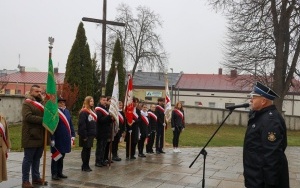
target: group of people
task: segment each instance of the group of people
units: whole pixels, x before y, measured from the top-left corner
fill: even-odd
[[[156,154],[166,153],[163,151],[164,145],[165,118],[164,109],[164,99],[159,97],[157,105],[152,104],[149,110],[147,104],[139,102],[138,98],[133,97],[133,104],[132,123],[128,122],[125,115],[123,102],[119,101],[118,125],[111,114],[109,113],[110,97],[102,96],[100,97],[98,105],[94,108],[94,99],[90,96],[86,96],[83,107],[80,111],[79,116],[78,126],[79,144],[82,148],[81,154],[82,162],[82,171],[88,172],[92,171],[90,164],[91,148],[93,147],[94,139],[96,139],[95,164],[96,167],[101,167],[106,166],[114,161],[120,161],[121,159],[118,155],[118,145],[121,138],[125,140],[126,144],[126,159],[136,159],[136,148],[138,151],[138,157],[146,157],[144,152],[145,144],[146,142],[146,153],[154,153],[153,148],[155,142],[155,150]],[[174,108],[172,119],[172,128],[174,135],[173,143],[174,147],[174,152],[180,152],[178,145],[180,132],[185,129],[184,116],[184,112],[181,104],[179,101]],[[112,158],[109,156],[110,152],[111,151]]]
[[[91,172],[89,161],[94,140],[96,137],[96,157],[95,166],[100,167],[112,162],[108,154],[111,149],[113,161],[120,161],[121,159],[118,155],[118,146],[120,139],[125,137],[126,145],[126,159],[135,159],[136,145],[138,148],[138,157],[145,157],[144,150],[144,144],[146,141],[146,153],[154,153],[153,146],[155,141],[155,152],[158,154],[164,153],[164,133],[165,129],[164,108],[164,99],[158,99],[158,105],[151,105],[149,111],[147,105],[139,102],[137,98],[132,99],[134,106],[132,123],[127,123],[123,109],[123,103],[119,102],[119,124],[114,123],[117,121],[108,112],[110,102],[109,97],[101,96],[98,106],[94,108],[94,102],[93,97],[89,96],[85,98],[83,106],[79,114],[78,128],[79,144],[82,148],[81,156],[82,160],[82,171]],[[289,188],[289,179],[288,162],[285,154],[285,150],[287,146],[286,126],[284,120],[273,103],[274,98],[280,97],[273,90],[257,81],[250,96],[250,103],[251,107],[248,124],[245,136],[243,151],[243,159],[245,186],[251,188],[253,187],[258,188]],[[42,124],[43,120],[43,98],[41,94],[41,88],[37,85],[33,85],[30,90],[22,106],[22,148],[24,148],[24,156],[22,164],[22,188],[33,188],[32,184],[43,185],[47,185],[47,181],[41,179],[39,170],[40,162],[44,147],[45,129]],[[65,99],[58,99],[59,109],[59,122],[56,131],[50,137],[51,152],[60,151],[61,155],[59,159],[52,159],[51,164],[52,179],[57,180],[68,177],[63,174],[63,161],[65,154],[71,151],[71,147],[75,139],[75,133],[71,118],[70,112],[65,108]],[[0,115],[0,163],[1,165],[0,182],[7,179],[6,168],[6,160],[10,145],[6,120]],[[180,133],[184,130],[185,126],[184,112],[181,103],[177,103],[172,111],[171,124],[173,135],[173,152],[180,152],[178,145]],[[31,170],[32,185],[29,180]]]

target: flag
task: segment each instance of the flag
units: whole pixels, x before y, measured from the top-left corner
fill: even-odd
[[[56,149],[58,148],[54,148],[56,151],[51,155],[53,156],[51,156],[54,161],[58,161],[62,156],[62,154]]]
[[[46,103],[44,107],[43,126],[52,134],[53,134],[57,127],[59,120],[58,107],[57,100],[56,83],[54,78],[54,74],[52,60],[50,56],[49,61],[48,70],[48,74],[46,90],[47,99]]]
[[[109,112],[113,117],[115,120],[116,125],[118,126],[119,124],[119,109],[118,111],[119,107],[118,105],[119,99],[119,83],[118,76],[118,72],[116,69],[116,74],[114,82],[113,92],[112,94],[111,103],[109,107]]]
[[[128,76],[128,80],[126,93],[124,105],[125,112],[125,116],[129,125],[131,125],[133,121],[133,108],[134,110],[133,101],[133,81],[132,76],[130,73]]]
[[[171,106],[170,94],[168,84],[168,80],[166,77],[165,82],[165,113],[166,121],[169,122],[170,122],[171,118],[172,107]]]

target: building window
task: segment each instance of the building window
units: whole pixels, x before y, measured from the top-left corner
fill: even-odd
[[[21,94],[21,90],[15,90],[15,94],[21,95],[19,94]]]
[[[10,89],[5,89],[5,94],[10,94]]]
[[[152,101],[152,97],[145,97],[145,100]]]
[[[215,102],[209,102],[209,104],[208,104],[210,108],[215,108]]]
[[[202,102],[200,101],[196,101],[195,104],[195,106],[203,106]]]

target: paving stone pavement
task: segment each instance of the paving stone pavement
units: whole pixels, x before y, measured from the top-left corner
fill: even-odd
[[[35,186],[38,187],[68,188],[117,188],[121,187],[146,188],[187,188],[202,187],[203,167],[203,158],[202,154],[190,169],[189,166],[199,152],[201,148],[181,148],[182,153],[173,153],[172,148],[166,148],[166,154],[148,154],[146,158],[139,158],[132,160],[126,160],[124,148],[119,150],[119,155],[123,160],[119,162],[115,162],[109,167],[95,167],[94,164],[95,159],[94,155],[95,151],[93,149],[90,164],[93,172],[81,172],[81,164],[80,151],[73,151],[65,156],[64,163],[64,174],[68,175],[68,178],[56,181],[51,180],[50,166],[51,154],[47,152],[46,169],[46,179],[49,183],[48,186]],[[206,159],[205,176],[205,188],[244,188],[244,183],[242,161],[242,147],[208,147],[206,150],[208,154]],[[8,181],[0,183],[1,188],[21,187],[21,168],[23,156],[23,152],[10,152],[8,160]],[[286,152],[289,163],[290,180],[291,188],[300,188],[300,147],[288,147]],[[40,170],[42,173],[42,165]]]

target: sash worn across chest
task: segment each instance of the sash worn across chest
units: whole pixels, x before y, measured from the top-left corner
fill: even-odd
[[[97,107],[96,106],[95,111],[99,111],[100,112],[105,116],[109,115],[109,114],[106,109],[105,109],[101,107]]]
[[[146,123],[147,127],[149,125],[149,121],[147,117],[148,116],[141,115],[141,118],[145,125]]]
[[[97,117],[96,113],[95,113],[91,110],[89,110],[85,108],[81,110],[84,111],[88,113],[93,117],[94,121],[97,121]]]
[[[119,112],[118,113],[119,121],[122,125],[124,123],[124,119],[123,115]]]
[[[67,118],[64,113],[60,110],[58,110],[60,119],[61,119],[63,123],[67,129],[70,135],[71,135],[71,131],[69,121],[68,122]]]
[[[176,109],[174,109],[174,111],[182,120],[183,121],[184,120],[184,116],[182,112],[180,110]]]
[[[155,106],[162,112],[164,113],[164,111],[165,111],[163,107],[159,105]]]
[[[154,113],[149,111],[148,114],[148,116],[156,121],[157,121],[157,117]]]
[[[30,103],[36,107],[41,111],[44,112],[44,106],[36,101],[34,101],[30,99],[26,99],[25,101],[29,103]]]
[[[133,115],[134,120],[137,120],[138,118],[138,114],[136,112],[136,108],[134,108]]]
[[[5,145],[6,143],[7,149],[9,147],[8,144],[8,142],[6,136],[4,125],[0,122],[0,132],[3,136],[2,135]]]

